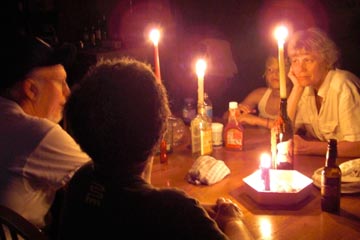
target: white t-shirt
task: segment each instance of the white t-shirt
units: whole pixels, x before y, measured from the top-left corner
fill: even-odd
[[[360,141],[360,97],[359,88],[360,90],[359,80],[355,75],[347,71],[337,69],[329,71],[325,79],[318,92],[318,95],[322,97],[322,103],[319,112],[317,111],[314,88],[306,87],[299,101],[295,121],[295,129],[304,128],[308,136],[314,137],[322,141],[326,141],[331,138],[335,138],[339,141],[347,141],[351,142]]]
[[[27,115],[17,103],[4,98],[0,97],[0,203],[14,210],[34,224],[41,228],[45,226],[45,222],[44,218],[50,208],[55,196],[56,191],[67,183],[78,168],[90,160],[89,156],[83,152],[71,136],[58,125],[48,120]]]

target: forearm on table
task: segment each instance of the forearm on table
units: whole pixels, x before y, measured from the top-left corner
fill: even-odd
[[[360,142],[339,141],[337,145],[338,158],[339,157],[360,157]],[[328,143],[325,141],[307,141],[307,143],[308,147],[297,151],[296,154],[305,155],[307,154],[312,155],[320,155],[325,156],[327,149]],[[295,149],[297,148],[295,145]]]
[[[307,147],[302,147],[300,148],[296,146],[296,141],[295,144],[295,154],[302,155],[321,155],[325,156],[327,149],[327,142],[317,141],[307,141]]]
[[[342,142],[338,142],[337,146],[338,150],[338,156],[341,157],[360,157],[360,141],[355,142],[341,141]]]
[[[271,128],[273,124],[274,120],[273,120],[269,118],[258,117],[260,116],[256,117],[256,121],[254,121],[256,126],[259,126],[264,127],[270,129],[271,129]]]

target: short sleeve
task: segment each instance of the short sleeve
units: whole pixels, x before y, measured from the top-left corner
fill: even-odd
[[[76,170],[84,164],[90,161],[90,157],[82,151],[80,147],[70,135],[58,125],[56,125],[49,130],[32,154],[29,157],[24,169],[25,176],[36,179],[40,182],[49,184],[49,188],[59,188],[65,185],[70,179]]]

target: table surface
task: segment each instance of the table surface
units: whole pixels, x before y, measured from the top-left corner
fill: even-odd
[[[213,156],[224,161],[229,168],[231,173],[221,181],[210,186],[189,184],[185,178],[195,159],[192,155],[189,143],[189,132],[185,134],[183,143],[174,147],[173,152],[168,154],[168,163],[160,164],[159,157],[155,156],[152,172],[152,185],[159,187],[176,187],[183,190],[203,203],[213,204],[220,197],[227,197],[236,202],[243,212],[243,221],[255,239],[360,239],[360,193],[342,194],[341,199],[341,209],[339,214],[332,214],[321,211],[320,203],[321,201],[320,190],[311,183],[309,196],[299,204],[285,207],[260,205],[250,197],[243,179],[256,171],[259,167],[259,158],[261,153],[270,151],[270,130],[258,127],[246,127],[244,134],[244,151],[230,151],[222,147],[214,149]],[[311,178],[315,170],[323,166],[325,162],[325,156],[299,156],[294,158],[294,169]],[[338,164],[350,159],[338,158]]]

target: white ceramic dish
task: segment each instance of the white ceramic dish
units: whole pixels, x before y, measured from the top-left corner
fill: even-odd
[[[342,176],[341,190],[341,193],[346,194],[356,193],[360,192],[360,181],[355,181],[354,182],[355,178],[350,178],[346,179],[345,177],[345,182]],[[323,168],[318,168],[314,173],[312,177],[313,181],[313,183],[316,187],[321,188],[321,172]],[[347,162],[343,163],[344,164]]]
[[[350,160],[343,163],[339,165],[340,170],[341,168],[342,174],[342,182],[360,182],[360,158],[352,160]]]
[[[313,180],[295,170],[278,170],[270,169],[270,191],[264,191],[264,185],[261,179],[261,174],[260,170],[255,171],[254,173],[244,178],[243,180],[247,189],[248,195],[256,202],[261,205],[274,206],[288,206],[295,205],[299,203],[308,197],[310,193],[310,187]]]

